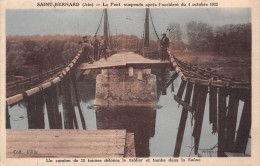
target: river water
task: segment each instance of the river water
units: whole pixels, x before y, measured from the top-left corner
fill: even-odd
[[[171,157],[173,156],[182,110],[182,106],[177,103],[172,96],[177,93],[181,80],[179,77],[163,92],[162,88],[171,77],[174,71],[166,71],[162,74],[161,70],[157,69],[152,69],[149,79],[153,80],[150,85],[146,82],[147,88],[151,88],[154,93],[148,92],[152,95],[144,100],[149,101],[151,100],[148,98],[153,98],[154,107],[136,107],[135,104],[128,103],[128,106],[114,107],[102,107],[96,103],[102,94],[99,97],[97,91],[100,91],[97,81],[97,73],[101,73],[99,70],[93,71],[81,81],[77,83],[80,93],[81,103],[80,103],[86,123],[87,129],[126,129],[127,131],[135,134],[136,153],[137,157]],[[217,133],[212,133],[212,126],[209,122],[209,94],[207,96],[200,140],[198,155],[194,155],[194,142],[192,134],[194,123],[192,119],[191,113],[188,113],[184,135],[181,149],[180,156],[185,157],[191,156],[216,157],[217,153],[218,136]],[[28,129],[28,125],[26,107],[26,103],[21,102],[20,104],[15,105],[9,109],[11,129]],[[238,130],[238,126],[240,119],[243,106],[243,102],[240,100],[237,121],[237,125],[236,130]],[[45,129],[49,129],[48,119],[46,107],[45,105],[44,107]],[[80,129],[82,129],[78,109],[75,103],[76,114]],[[146,79],[142,80],[135,79],[132,83],[135,87],[139,86],[138,81],[143,83]],[[127,94],[125,96],[114,99],[115,101],[126,100]],[[147,93],[146,89],[141,88],[141,89],[135,93]],[[114,86],[115,90],[126,92],[126,90],[120,89],[120,86]],[[59,101],[59,110],[62,114],[62,105]],[[111,81],[110,88],[115,84]],[[125,87],[131,88],[130,84],[126,86]],[[140,101],[140,99],[132,99],[133,100]],[[151,102],[147,104],[151,106]],[[184,92],[183,99],[185,95],[185,90]],[[228,103],[228,96],[227,98],[227,105]]]

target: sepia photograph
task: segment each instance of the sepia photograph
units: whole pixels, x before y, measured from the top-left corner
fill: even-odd
[[[51,8],[29,9],[5,8],[5,66],[5,90],[4,113],[6,138],[5,139],[5,159],[43,159],[47,162],[66,163],[74,162],[90,164],[127,162],[138,163],[148,162],[159,163],[167,162],[173,164],[187,158],[188,162],[199,162],[204,158],[252,158],[252,139],[256,139],[252,127],[252,92],[253,35],[252,11],[250,7],[200,7],[203,3],[187,3],[195,8],[176,8],[183,3],[171,2],[156,3],[161,7],[155,8],[138,3],[102,3],[100,8],[60,9]],[[80,5],[91,6],[98,5],[94,3],[63,3],[50,2],[34,4],[41,7],[76,6]]]

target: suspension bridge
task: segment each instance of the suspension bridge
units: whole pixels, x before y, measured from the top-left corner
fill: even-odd
[[[198,153],[201,132],[207,94],[209,97],[209,117],[213,133],[218,133],[218,157],[237,154],[244,154],[246,149],[251,127],[251,82],[243,81],[217,74],[209,69],[204,69],[192,64],[185,63],[179,60],[168,50],[169,60],[165,61],[155,60],[148,59],[145,55],[152,53],[149,47],[149,20],[151,22],[157,37],[160,40],[153,22],[150,10],[146,9],[144,28],[144,34],[142,47],[142,51],[124,52],[118,52],[108,57],[107,61],[102,58],[92,64],[83,62],[83,50],[79,50],[78,54],[74,57],[70,63],[60,66],[38,75],[12,82],[6,83],[6,128],[11,129],[8,108],[21,102],[27,102],[27,112],[29,129],[44,129],[43,103],[46,104],[50,129],[66,129],[79,129],[80,123],[83,129],[86,129],[85,121],[80,103],[79,90],[77,86],[77,80],[89,71],[94,69],[111,70],[124,69],[129,77],[133,77],[135,69],[152,69],[150,68],[170,69],[175,71],[171,78],[163,87],[164,90],[171,85],[178,76],[182,80],[177,92],[172,98],[183,107],[176,140],[173,157],[179,157],[181,149],[188,112],[192,114],[194,118],[193,139],[194,137],[194,153]],[[7,156],[12,157],[20,156],[12,153],[14,149],[22,145],[15,142],[21,141],[25,149],[30,148],[31,144],[36,145],[50,147],[50,150],[38,149],[45,152],[32,155],[19,155],[22,157],[44,157],[48,156],[59,157],[67,157],[71,156],[80,157],[118,157],[135,156],[133,133],[126,134],[125,130],[99,130],[95,131],[83,130],[34,130],[23,131],[11,130],[7,130]],[[91,148],[86,154],[83,147],[77,154],[76,152],[77,146],[82,145],[86,148],[91,146],[91,142],[98,143],[93,140],[93,135],[97,136],[97,139],[103,141],[102,147],[98,145],[94,145],[102,149],[98,154]],[[100,22],[104,19],[104,35],[109,47],[111,42],[110,35],[107,9],[104,9]],[[235,139],[237,120],[237,116],[239,101],[244,101],[243,109],[236,138]],[[51,150],[53,145],[48,141],[66,141],[68,137],[73,140],[70,147],[65,144],[55,146],[58,150]],[[72,103],[71,94],[72,90],[74,92],[81,122],[77,122],[75,111]],[[63,115],[59,112],[57,94],[60,90],[62,94]],[[60,147],[74,148],[75,155],[61,152]],[[110,142],[109,147],[103,145],[107,143],[104,137],[109,138]],[[142,80],[143,76],[143,72],[138,72],[138,79]],[[45,145],[44,143],[38,144],[43,140],[47,140]],[[37,139],[27,138],[31,135]],[[62,125],[61,116],[63,116],[64,121]],[[97,30],[96,35],[100,28],[100,24]],[[226,103],[229,95],[228,106]],[[84,145],[84,141],[90,142]]]

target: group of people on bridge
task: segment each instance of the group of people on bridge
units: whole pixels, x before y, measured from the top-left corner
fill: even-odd
[[[81,48],[82,48],[84,60],[90,63],[94,63],[92,62],[97,61],[102,57],[104,57],[106,61],[107,60],[108,54],[107,55],[108,44],[106,40],[104,38],[102,35],[100,41],[95,34],[93,41],[90,41],[87,36],[83,36],[83,44],[82,42],[79,44],[82,44]],[[169,43],[169,39],[166,35],[166,33],[164,33],[163,36],[160,41],[160,47],[161,61],[164,61],[168,59],[168,53],[167,51],[169,47],[170,41]]]
[[[81,48],[83,52],[83,54],[84,60],[90,63],[94,63],[92,62],[97,61],[102,57],[104,57],[106,61],[108,56],[107,53],[108,45],[106,39],[105,41],[104,36],[101,36],[101,37],[100,41],[95,34],[93,41],[90,41],[87,36],[83,36],[83,42]]]

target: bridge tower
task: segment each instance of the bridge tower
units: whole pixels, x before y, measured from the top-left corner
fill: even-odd
[[[145,30],[144,43],[144,47],[149,47],[149,8],[146,9],[145,22]]]
[[[108,27],[109,29],[108,24],[108,18],[107,9],[104,9],[104,37],[107,42],[105,43],[108,44],[109,44],[109,40]]]
[[[145,19],[144,30],[144,35],[143,39],[144,37],[143,44],[143,56],[147,55],[147,54],[149,51],[149,11],[150,13],[149,8],[147,8],[146,11]]]

